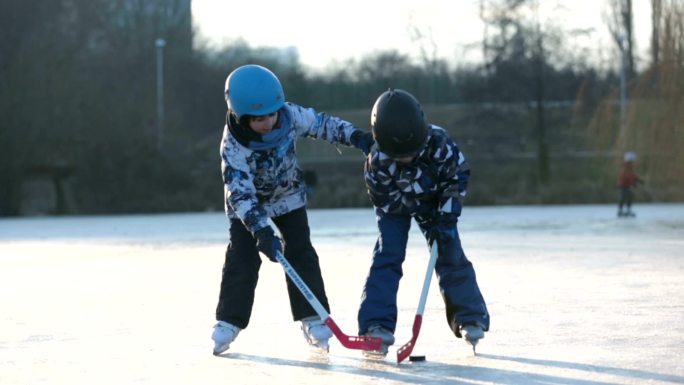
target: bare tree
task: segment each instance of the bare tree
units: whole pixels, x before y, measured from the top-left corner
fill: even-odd
[[[660,50],[660,41],[662,18],[662,0],[651,0],[652,15],[651,20],[652,24],[651,41],[651,63],[654,68],[658,66],[659,62]]]
[[[539,20],[538,7],[535,2],[534,7],[536,23],[535,43],[533,46],[533,58],[536,68],[534,72],[535,86],[536,115],[537,156],[539,179],[542,184],[548,184],[550,175],[549,152],[548,146],[546,121],[544,103],[546,101],[545,92],[546,83],[544,73],[546,65],[545,60],[545,35],[542,31],[541,24]]]
[[[541,23],[539,15],[539,3],[534,0],[505,0],[498,3],[490,1],[486,10],[481,4],[481,16],[485,16],[485,24],[490,24],[493,30],[487,37],[483,44],[487,56],[485,65],[490,78],[496,77],[496,81],[489,82],[503,88],[498,92],[491,92],[500,96],[508,94],[518,101],[528,102],[534,110],[535,122],[534,135],[537,159],[537,179],[541,185],[548,184],[550,175],[549,152],[547,135],[545,104],[546,100],[546,82],[545,71],[549,64],[547,59],[552,51],[546,49],[545,45],[553,32]],[[530,13],[533,17],[529,18]]]
[[[615,163],[620,162],[625,151],[636,151],[639,155],[639,163],[646,182],[643,187],[651,199],[666,201],[681,199],[681,192],[684,188],[684,146],[684,110],[681,106],[684,99],[684,4],[678,0],[662,0],[651,3],[657,8],[658,20],[653,20],[658,34],[652,37],[653,41],[657,41],[657,52],[654,56],[659,64],[646,71],[632,82],[630,93],[634,97],[627,110],[627,123],[623,130],[615,130],[616,115],[614,104],[610,99],[595,114],[590,127],[592,131],[592,142],[607,149],[613,149],[616,155]]]
[[[633,32],[633,15],[632,0],[609,0],[606,12],[604,15],[610,33],[621,54],[625,56],[626,61],[627,83],[634,77],[636,73],[634,53],[635,47]]]
[[[50,124],[60,120],[69,103],[59,99],[59,91],[52,84],[59,83],[59,79],[71,79],[70,65],[72,61],[68,56],[74,52],[69,45],[64,46],[58,20],[63,13],[65,2],[56,0],[45,4],[43,8],[24,0],[9,0],[0,2],[0,22],[3,32],[0,37],[0,215],[16,215],[19,211],[21,185],[25,178],[26,170],[40,157],[51,151],[47,140],[58,137],[50,128]],[[49,60],[50,70],[45,67]]]
[[[431,27],[427,27],[427,32],[423,32],[420,28],[411,22],[409,25],[409,35],[412,42],[418,44],[422,63],[429,80],[429,88],[428,92],[429,98],[423,102],[435,102],[437,99],[437,94],[438,62],[437,58],[438,52],[438,47],[433,36]]]

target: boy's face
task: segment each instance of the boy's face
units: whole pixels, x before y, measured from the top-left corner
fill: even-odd
[[[258,116],[249,116],[249,125],[251,129],[257,133],[262,135],[270,133],[275,125],[277,121],[278,115],[277,111],[270,114]]]

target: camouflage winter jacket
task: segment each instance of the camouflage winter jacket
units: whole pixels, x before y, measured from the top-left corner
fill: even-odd
[[[375,207],[387,213],[414,216],[419,223],[432,222],[436,220],[448,220],[455,223],[461,212],[461,200],[465,195],[470,172],[469,167],[463,155],[444,129],[431,124],[429,131],[427,143],[414,160],[409,164],[404,164],[394,161],[375,147],[367,159],[365,165],[365,180],[371,200]]]
[[[239,218],[251,233],[268,226],[268,218],[282,215],[304,206],[306,202],[305,185],[296,156],[296,142],[298,137],[308,137],[325,140],[332,144],[350,145],[351,134],[359,129],[350,123],[335,117],[287,102],[279,111],[278,122],[274,130],[284,130],[275,147],[263,149],[258,142],[246,141],[237,134],[237,128],[244,131],[250,129],[241,127],[230,118],[224,128],[220,151],[222,159],[222,171],[224,186],[226,214],[231,218]],[[251,131],[250,136],[256,135]]]

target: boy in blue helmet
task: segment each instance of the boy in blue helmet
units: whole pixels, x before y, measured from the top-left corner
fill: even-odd
[[[371,200],[374,206],[380,234],[374,248],[372,264],[364,287],[361,305],[358,314],[359,334],[383,338],[382,354],[386,354],[389,346],[393,344],[397,317],[397,295],[412,217],[428,241],[429,247],[439,247],[435,268],[446,309],[447,322],[456,336],[465,338],[473,347],[489,328],[489,314],[476,280],[474,268],[464,254],[457,229],[457,224],[470,173],[469,167],[464,156],[442,128],[427,123],[420,103],[407,91],[390,89],[377,99],[371,112],[371,125],[375,144],[365,162],[365,180]]]
[[[261,261],[259,252],[275,263],[276,252],[282,252],[325,308],[329,310],[317,254],[311,243],[306,208],[306,186],[296,157],[295,144],[298,137],[307,137],[359,148],[367,154],[372,144],[371,132],[363,132],[348,122],[286,101],[280,81],[270,70],[258,65],[246,65],[236,69],[226,78],[225,91],[228,112],[220,149],[225,197],[225,210],[230,222],[229,241],[226,253],[216,314],[217,323],[212,334],[215,355],[226,351],[239,332],[247,327],[250,319]],[[286,279],[293,320],[302,322],[302,330],[307,341],[312,345],[326,349],[331,332],[291,281]],[[276,225],[282,238],[278,237],[269,223],[269,219]]]

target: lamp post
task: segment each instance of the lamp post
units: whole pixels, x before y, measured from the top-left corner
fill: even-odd
[[[620,133],[623,134],[626,128],[627,90],[627,62],[626,49],[625,45],[626,41],[625,37],[622,33],[619,37],[619,45],[621,57],[620,70]]]
[[[157,77],[156,85],[157,103],[157,146],[160,151],[163,147],[164,139],[164,96],[163,53],[166,42],[164,38],[157,38],[155,42],[156,50],[156,63],[157,69],[156,73]]]

